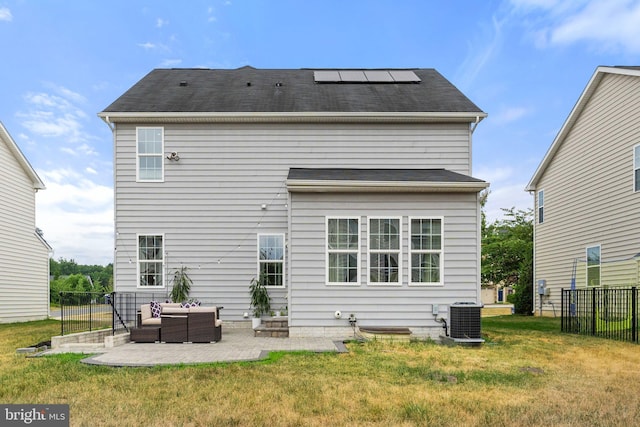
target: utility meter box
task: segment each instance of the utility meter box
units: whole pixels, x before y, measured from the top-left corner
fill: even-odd
[[[538,294],[541,295],[549,295],[547,294],[546,281],[544,280],[538,280],[537,282],[538,290]]]

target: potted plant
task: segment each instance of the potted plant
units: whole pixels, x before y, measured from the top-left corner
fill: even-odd
[[[189,295],[190,289],[193,282],[190,278],[187,273],[188,268],[185,266],[181,266],[180,269],[176,269],[174,273],[172,281],[173,287],[170,295],[173,302],[181,302],[186,301]]]
[[[254,278],[251,281],[249,291],[251,299],[251,306],[253,309],[253,313],[254,319],[253,324],[254,330],[260,323],[260,318],[262,315],[270,312],[270,297],[266,285],[266,277],[262,274],[258,279]]]

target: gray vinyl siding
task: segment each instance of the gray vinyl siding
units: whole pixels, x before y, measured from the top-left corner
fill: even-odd
[[[346,316],[355,313],[361,326],[433,327],[437,325],[431,311],[431,304],[439,304],[444,315],[449,304],[460,301],[479,302],[478,206],[477,194],[407,194],[350,194],[292,193],[291,233],[289,248],[291,256],[291,282],[295,284],[290,291],[289,301],[292,308],[289,313],[290,327],[319,327],[342,326],[345,322],[334,318],[335,311],[339,310]],[[326,216],[351,217],[360,219],[360,285],[327,285],[325,275],[326,245]],[[444,251],[443,285],[409,285],[409,218],[443,217]],[[401,285],[371,284],[367,282],[367,235],[368,219],[372,217],[402,217]]]
[[[585,287],[585,251],[587,246],[600,245],[602,263],[601,284],[608,286],[638,285],[638,261],[632,258],[640,252],[640,193],[634,193],[633,168],[633,147],[640,142],[640,77],[606,74],[537,184],[537,189],[544,189],[544,224],[536,223],[535,242],[535,280],[544,279],[551,290],[550,301],[558,308],[560,301],[560,288],[570,288],[573,262],[577,258],[577,287]],[[553,306],[547,305],[543,308],[550,311]],[[536,311],[540,308],[536,300]]]
[[[163,183],[136,183],[135,125],[117,124],[115,160],[115,205],[116,225],[115,286],[117,291],[138,291],[136,272],[136,234],[161,234],[165,235],[166,267],[168,272],[185,264],[193,281],[191,296],[224,305],[223,319],[238,320],[249,308],[248,285],[257,272],[256,245],[257,233],[284,233],[287,241],[289,200],[285,181],[290,167],[443,168],[470,175],[470,134],[468,124],[390,125],[233,124],[164,124],[164,155],[177,150],[180,161],[164,160],[165,174]],[[286,289],[272,289],[273,307],[278,308],[286,304]],[[288,252],[286,268],[294,262]],[[268,205],[266,210],[261,209],[262,204]]]
[[[48,251],[35,233],[35,193],[32,182],[20,164],[6,145],[0,138],[0,198],[2,205],[0,213],[0,281],[0,323],[34,320],[46,318],[48,314],[49,291],[48,282]]]

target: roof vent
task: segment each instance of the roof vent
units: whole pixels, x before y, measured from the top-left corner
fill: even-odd
[[[275,85],[276,87],[280,87],[284,85],[280,82],[276,82]]]
[[[247,82],[246,85],[247,87],[248,85],[248,87],[252,85],[252,83],[251,82]]]
[[[180,81],[179,85],[180,87],[184,87],[188,86],[188,82],[186,81]]]

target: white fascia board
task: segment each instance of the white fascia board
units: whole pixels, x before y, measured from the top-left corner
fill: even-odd
[[[418,193],[459,192],[470,192],[477,193],[488,187],[490,183],[484,182],[435,182],[413,181],[364,181],[342,180],[297,180],[287,179],[286,184],[289,192],[414,192]]]
[[[0,121],[0,137],[5,143],[32,182],[34,189],[38,190],[45,189],[45,185],[29,162],[15,142],[2,123]]]
[[[488,116],[485,112],[447,112],[443,113],[427,112],[126,112],[102,112],[97,115],[107,123],[124,122],[370,122],[478,122]]]

